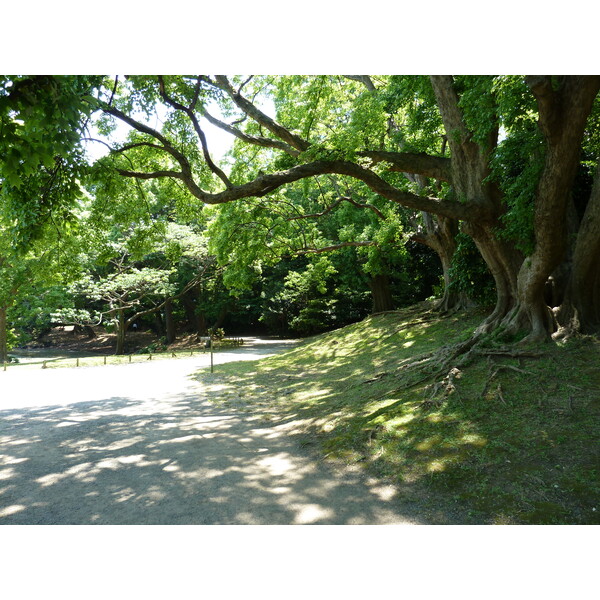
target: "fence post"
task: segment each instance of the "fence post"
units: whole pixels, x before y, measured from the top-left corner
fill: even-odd
[[[77,358],[76,361],[76,367],[79,367],[80,366],[79,362],[79,358]]]
[[[130,364],[131,362],[131,357],[132,359],[131,353],[128,357],[129,361]]]
[[[104,355],[103,360],[103,364],[106,365],[107,363],[107,359],[106,355]]]

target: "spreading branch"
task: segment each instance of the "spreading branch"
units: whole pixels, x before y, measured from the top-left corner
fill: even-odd
[[[279,149],[294,157],[299,156],[300,152],[289,145],[279,140],[258,136],[252,136],[245,133],[236,128],[232,124],[228,124],[214,117],[205,109],[203,109],[203,116],[213,125],[247,143],[262,147]],[[243,122],[244,118],[233,123]]]
[[[233,187],[226,175],[213,161],[208,150],[207,140],[193,109],[197,102],[199,94],[199,81],[196,87],[194,98],[191,105],[187,107],[178,102],[167,94],[163,76],[159,76],[159,91],[161,96],[165,103],[177,110],[184,112],[192,123],[195,131],[200,141],[204,158],[210,170],[218,176],[223,182],[227,188]]]
[[[272,119],[244,97],[233,88],[226,76],[218,75],[212,84],[227,93],[236,105],[245,113],[276,136],[297,150],[301,152],[305,151],[309,148],[310,144],[299,136],[293,133]]]
[[[221,177],[226,186],[225,190],[212,194],[202,189],[195,180],[191,166],[185,155],[174,146],[171,141],[158,131],[132,118],[113,106],[104,105],[104,111],[118,118],[140,132],[153,138],[159,143],[154,145],[156,150],[167,153],[176,161],[181,170],[168,169],[145,173],[132,169],[119,169],[120,175],[142,179],[152,179],[162,177],[171,177],[182,181],[192,195],[207,204],[220,204],[251,197],[263,197],[282,186],[309,177],[321,175],[345,175],[364,182],[371,190],[383,197],[408,208],[457,219],[488,217],[479,213],[485,209],[479,205],[422,196],[396,188],[370,169],[348,160],[319,160],[295,166],[287,170],[259,176],[251,181],[237,186],[228,184],[225,177]],[[421,154],[377,152],[365,152],[364,156],[370,158],[373,163],[385,161],[392,170],[413,172],[443,180],[450,180],[449,159]],[[226,77],[218,75],[216,82],[202,78],[226,92],[251,117],[298,151],[305,151],[308,147],[308,143],[275,122],[260,111],[233,89]],[[164,94],[164,98],[173,106],[189,114],[191,108],[179,104]]]
[[[451,182],[451,160],[448,158],[431,156],[424,153],[392,152],[379,151],[363,151],[358,153],[359,156],[369,158],[374,165],[383,162],[387,163],[390,171],[399,172],[407,172],[413,174],[424,176],[447,182]]]

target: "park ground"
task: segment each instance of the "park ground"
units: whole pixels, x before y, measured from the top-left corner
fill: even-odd
[[[593,337],[575,337],[566,342],[510,350],[493,340],[473,354],[452,357],[451,349],[468,338],[484,315],[478,310],[443,317],[421,305],[372,317],[351,326],[307,339],[273,356],[246,354],[244,362],[218,362],[214,374],[207,367],[207,355],[159,361],[173,365],[171,375],[154,380],[148,374],[159,374],[158,363],[54,370],[67,376],[57,403],[36,397],[34,421],[22,405],[2,412],[5,423],[12,419],[12,432],[3,437],[3,496],[11,499],[10,520],[29,519],[12,481],[27,464],[37,464],[27,453],[41,440],[57,446],[68,463],[62,471],[38,464],[37,512],[29,509],[29,516],[43,514],[44,495],[71,479],[88,498],[98,498],[97,483],[105,481],[101,494],[111,493],[109,506],[155,507],[146,522],[161,522],[158,514],[169,506],[160,485],[187,485],[190,493],[200,492],[194,481],[207,475],[188,458],[172,463],[164,449],[176,439],[187,457],[206,451],[214,458],[247,444],[260,473],[246,474],[238,463],[212,469],[211,473],[230,471],[231,478],[208,493],[213,522],[255,522],[352,523],[383,522],[491,524],[598,524],[600,520],[599,450],[600,412],[600,343]],[[108,374],[105,369],[144,369],[145,376],[121,381],[114,392],[88,379],[91,372]],[[347,478],[328,486],[343,491],[334,505],[317,491],[334,472],[353,479],[363,492],[349,491]],[[255,497],[256,514],[237,508],[228,513],[223,504],[227,485],[248,503]],[[311,474],[304,488],[300,482],[274,483],[286,473],[307,473],[317,465],[331,471]],[[145,478],[129,488],[119,477],[126,472],[159,477],[154,488]],[[84,522],[95,514],[98,522],[110,522],[109,514],[99,506],[108,499],[101,495],[96,512],[78,513]],[[225,442],[223,452],[206,446],[216,431]],[[286,440],[296,447],[300,463],[295,463],[281,445]],[[375,506],[348,513],[350,505],[358,506],[364,498],[372,498]],[[280,490],[277,501],[260,496],[258,489]],[[81,404],[78,386],[97,395]],[[103,428],[113,437],[100,444],[94,439]],[[193,518],[183,509],[173,517],[183,523]],[[39,378],[45,372],[31,364],[27,371]],[[169,382],[186,380],[178,395]],[[31,430],[35,423],[52,428],[44,433]],[[28,366],[10,366],[10,378]],[[289,491],[296,495],[295,503],[284,495]],[[353,500],[342,510],[344,498]],[[14,425],[25,429],[17,436]],[[274,506],[282,510],[275,518]]]
[[[338,464],[359,466],[367,473],[392,483],[405,499],[417,498],[429,506],[429,513],[460,514],[460,522],[490,524],[600,524],[600,342],[594,337],[578,336],[560,344],[548,343],[532,347],[506,346],[493,339],[468,354],[453,356],[453,349],[469,338],[485,314],[480,309],[443,317],[422,305],[386,314],[376,315],[348,327],[309,339],[292,351],[262,361],[223,366],[210,390],[213,401],[243,410],[261,407],[277,420],[285,416],[302,421],[303,443]]]

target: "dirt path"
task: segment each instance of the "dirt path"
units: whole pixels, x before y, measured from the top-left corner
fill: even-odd
[[[208,364],[209,354],[191,358],[126,365],[69,369],[10,370],[0,374],[0,524],[370,524],[419,523],[419,519],[398,507],[393,489],[365,479],[359,472],[339,471],[310,457],[289,434],[289,424],[262,421],[261,415],[217,407],[207,401],[201,385],[191,375]],[[254,359],[289,347],[289,343],[260,343],[257,339],[253,345],[215,355],[215,365],[229,361]]]

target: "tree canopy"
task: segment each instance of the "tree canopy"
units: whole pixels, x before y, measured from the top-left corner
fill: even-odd
[[[13,233],[24,245],[48,218],[67,221],[83,183],[94,200],[92,211],[98,222],[121,214],[139,240],[168,223],[180,223],[205,233],[228,288],[257,292],[257,275],[286,261],[299,261],[287,277],[288,286],[320,293],[336,271],[358,276],[380,295],[377,308],[389,308],[381,287],[386,278],[418,278],[417,243],[438,255],[445,291],[439,307],[448,310],[495,295],[495,307],[477,330],[477,337],[492,332],[511,340],[537,341],[574,331],[597,332],[600,325],[600,255],[598,159],[600,135],[600,76],[390,76],[344,75],[292,76],[158,75],[117,77],[4,77],[0,94],[1,142],[7,153],[0,175],[4,210]],[[90,166],[84,160],[81,141],[101,137],[109,152]],[[224,158],[211,153],[209,126],[231,137],[231,149]],[[89,133],[92,121],[98,133]]]

